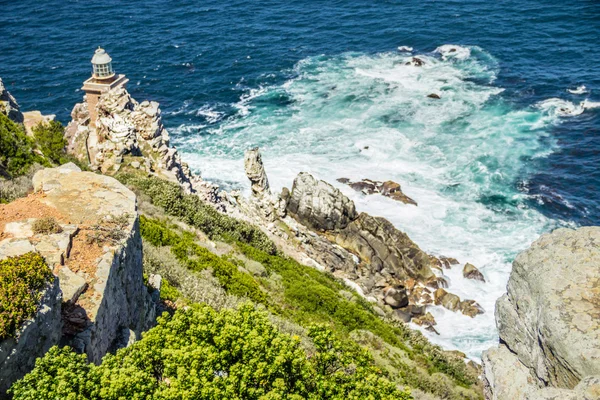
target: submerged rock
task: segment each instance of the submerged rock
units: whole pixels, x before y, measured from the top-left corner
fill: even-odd
[[[463,269],[463,277],[469,279],[483,281],[481,282],[486,282],[484,277],[482,273],[473,265],[469,263],[466,263]]]
[[[380,194],[386,197],[392,198],[394,200],[402,202],[406,204],[411,204],[416,206],[417,204],[414,200],[407,196],[402,192],[400,184],[392,181],[387,181],[383,182],[366,179],[357,182],[353,182],[346,178],[339,178],[337,181],[348,185],[355,190],[367,195],[376,194]]]
[[[600,398],[600,273],[600,227],[586,227],[575,230],[558,229],[541,237],[528,249],[516,257],[507,287],[508,291],[496,304],[496,317],[501,344],[483,354],[484,372],[487,399],[544,399],[548,398],[573,399]]]

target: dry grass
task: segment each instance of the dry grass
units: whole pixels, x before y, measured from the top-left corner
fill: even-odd
[[[34,233],[39,234],[53,234],[63,232],[61,227],[54,217],[44,217],[34,221],[32,225],[32,229]]]

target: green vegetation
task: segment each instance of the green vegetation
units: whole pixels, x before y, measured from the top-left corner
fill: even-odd
[[[28,253],[21,256],[8,258],[0,262],[0,340],[14,335],[24,321],[34,316],[37,311],[43,288],[53,277],[51,270],[45,263],[42,257],[36,253]]]
[[[155,177],[144,177],[132,174],[120,174],[115,177],[136,191],[148,196],[153,204],[162,208],[167,214],[178,218],[187,224],[199,229],[205,233],[213,240],[222,240],[230,243],[239,242],[246,243],[270,254],[275,254],[276,248],[273,242],[258,228],[245,222],[241,221],[220,213],[216,209],[202,201],[198,196],[184,194],[178,184],[165,181]]]
[[[53,348],[37,362],[34,370],[11,388],[15,400],[22,400],[46,398],[79,399],[331,399],[412,399],[409,392],[400,390],[386,378],[384,373],[375,367],[369,354],[357,346],[351,346],[338,340],[329,330],[321,326],[310,326],[308,334],[314,345],[314,352],[309,355],[302,348],[298,338],[282,333],[269,321],[266,313],[255,309],[251,304],[244,304],[237,310],[223,310],[218,312],[206,305],[199,305],[187,310],[179,310],[172,316],[165,314],[158,320],[158,326],[147,332],[141,341],[104,358],[101,365],[86,364],[85,355],[78,355],[66,349]]]
[[[73,160],[71,157],[67,156],[65,149],[67,144],[67,142],[64,137],[64,128],[60,122],[56,121],[51,121],[47,123],[41,123],[32,129],[37,146],[49,161],[54,164],[63,164]]]
[[[34,151],[35,147],[35,143],[31,138],[27,137],[22,127],[11,120],[0,112],[0,172],[3,171],[11,176],[18,176],[26,173],[30,167],[37,163],[44,165],[48,165],[47,161]]]
[[[238,296],[247,297],[256,302],[264,304],[267,302],[265,293],[260,288],[257,282],[249,275],[239,271],[238,266],[225,257],[220,257],[194,242],[194,236],[188,233],[180,236],[157,220],[150,220],[141,215],[140,220],[140,230],[143,238],[155,246],[172,246],[171,250],[178,260],[190,270],[198,272],[211,267],[214,275],[227,292]]]
[[[32,231],[37,234],[49,234],[58,233],[62,232],[62,228],[56,220],[55,218],[51,217],[45,217],[37,219],[33,222],[32,227]]]

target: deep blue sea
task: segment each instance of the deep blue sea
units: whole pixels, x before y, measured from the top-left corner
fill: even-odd
[[[81,83],[90,75],[90,58],[99,44],[113,56],[115,70],[130,77],[129,90],[136,99],[160,101],[165,124],[185,160],[205,177],[226,187],[248,190],[242,163],[244,149],[259,144],[273,188],[290,187],[294,176],[304,169],[334,184],[336,178],[396,180],[420,206],[403,205],[384,198],[363,196],[339,185],[360,210],[387,217],[430,253],[451,256],[478,266],[489,281],[484,285],[462,279],[460,266],[447,272],[454,293],[479,301],[488,312],[474,319],[434,308],[441,336],[428,336],[448,348],[459,348],[474,358],[497,340],[493,316],[494,301],[504,291],[513,257],[541,234],[556,227],[600,224],[600,152],[600,2],[596,0],[564,1],[555,0],[357,1],[168,1],[164,0],[128,1],[0,1],[0,76],[25,110],[38,109],[67,123],[72,106],[82,98]],[[415,55],[426,63],[421,67],[406,65]],[[583,85],[587,88],[581,95],[566,91]],[[435,92],[441,99],[426,97]]]

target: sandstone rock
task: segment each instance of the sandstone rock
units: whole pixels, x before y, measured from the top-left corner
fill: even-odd
[[[79,297],[82,292],[87,288],[87,283],[85,279],[71,271],[68,267],[62,267],[58,270],[58,276],[61,290],[63,295],[63,301],[66,302],[75,303]]]
[[[463,269],[463,277],[468,278],[466,279],[478,280],[484,282],[485,282],[485,279],[482,273],[473,265],[469,263],[466,263]]]
[[[433,326],[437,324],[435,320],[435,319],[431,313],[427,312],[426,314],[412,319],[413,320],[411,321],[420,326]]]
[[[23,122],[24,118],[22,113],[20,111],[19,106],[15,99],[5,87],[0,77],[0,113],[5,115],[12,120],[19,123]]]
[[[459,309],[463,314],[473,318],[477,315],[482,314],[485,312],[483,308],[476,302],[473,300],[466,300],[460,302],[458,307]]]
[[[270,196],[270,189],[267,176],[264,167],[259,149],[256,147],[246,151],[245,154],[244,163],[246,174],[251,183],[252,192],[253,196],[261,198],[265,196]]]
[[[93,280],[86,281],[89,287],[73,305],[75,310],[83,311],[82,315],[72,312],[70,320],[75,323],[82,318],[79,330],[75,330],[64,340],[87,354],[90,361],[99,362],[109,349],[114,346],[122,329],[131,329],[139,336],[142,330],[147,328],[153,318],[154,304],[143,284],[142,273],[142,244],[139,229],[135,194],[113,178],[88,172],[82,172],[72,165],[65,165],[60,167],[38,171],[33,178],[34,190],[45,192],[41,202],[54,209],[73,223],[88,226],[95,226],[108,223],[117,218],[125,221],[118,229],[123,232],[123,239],[104,243],[101,254],[94,263]],[[75,299],[81,287],[76,283],[66,291],[71,300]]]
[[[541,237],[528,249],[516,257],[508,284],[508,293],[501,297],[496,304],[496,319],[502,345],[484,352],[483,358],[487,398],[494,398],[537,399],[563,398],[568,399],[599,398],[600,389],[598,377],[600,370],[600,304],[598,300],[600,284],[600,247],[600,227],[586,227],[575,230],[559,229]]]
[[[362,212],[359,217],[335,235],[334,239],[338,244],[354,253],[358,254],[360,258],[370,264],[371,273],[380,272],[386,272],[398,279],[413,278],[419,280],[425,280],[434,276],[431,267],[431,261],[428,255],[424,252],[404,233],[395,228],[390,222],[383,218],[371,216]]]
[[[326,230],[324,231],[343,229],[358,216],[353,202],[340,192],[340,191],[324,181],[317,181],[312,175],[303,172],[298,175],[294,181],[291,194],[287,204],[287,210],[289,214],[308,227],[318,230]]]
[[[398,287],[391,288],[386,291],[384,299],[385,303],[389,305],[393,308],[399,308],[406,307],[409,302],[407,293],[405,288],[401,286],[396,286]]]
[[[446,308],[452,311],[456,311],[459,310],[460,298],[456,295],[448,292],[442,288],[438,288],[434,293],[434,301],[436,305],[441,305]]]

